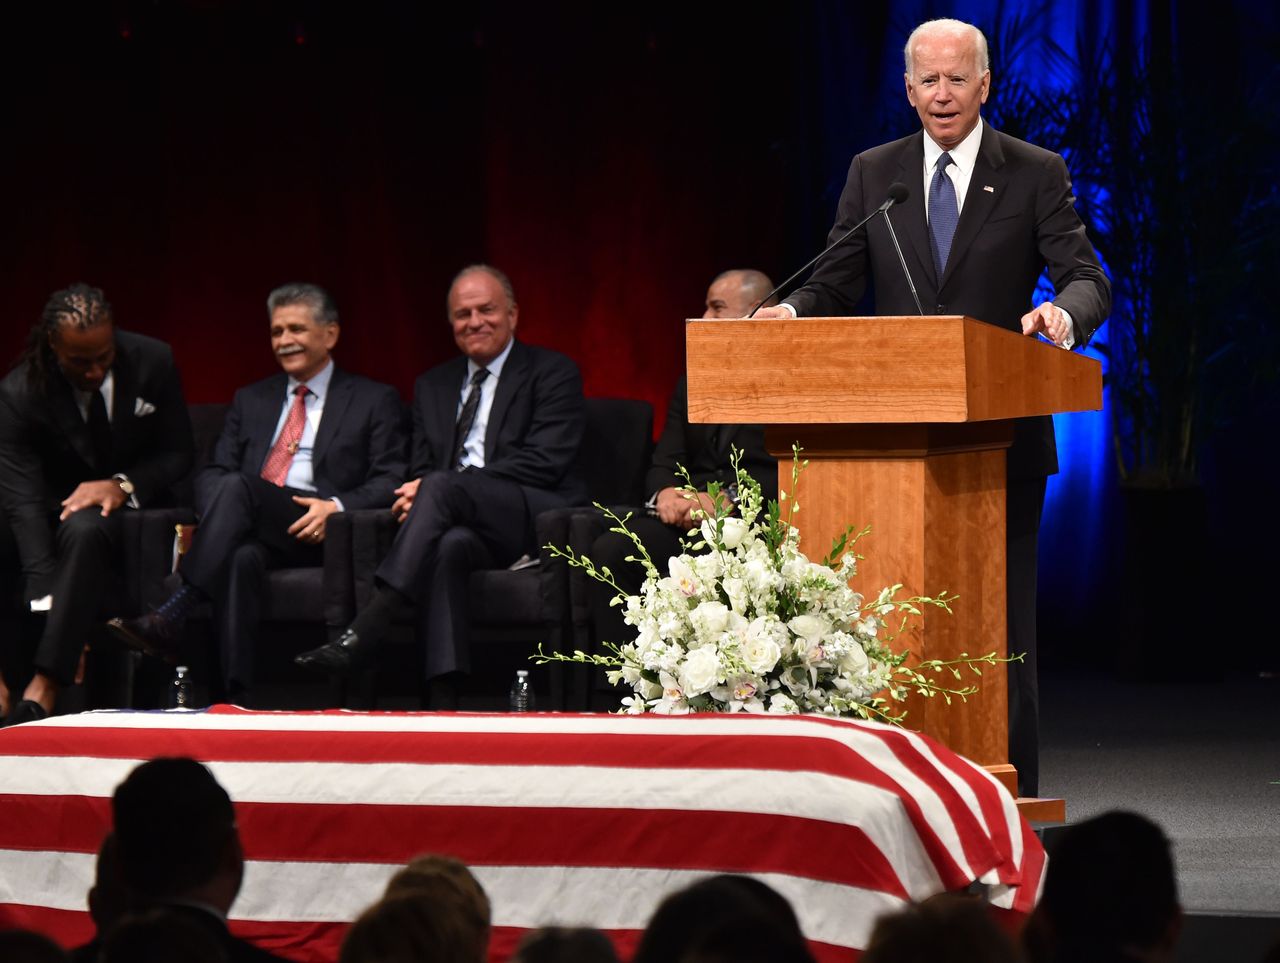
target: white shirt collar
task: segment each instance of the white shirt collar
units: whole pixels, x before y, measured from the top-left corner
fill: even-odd
[[[103,396],[105,406],[109,422],[114,423],[114,370],[109,368],[97,392]],[[73,388],[73,395],[82,417],[87,421],[89,416],[89,411],[94,391],[83,391]]]
[[[949,151],[952,160],[962,173],[967,177],[972,174],[980,147],[984,123],[980,116],[978,122],[970,133],[954,148]],[[931,173],[944,150],[925,131],[924,136],[924,162],[926,171]]]
[[[503,350],[493,361],[484,366],[489,372],[489,381],[495,381],[500,377],[502,369],[515,343],[514,336],[512,336]],[[482,367],[468,358],[466,385],[470,385],[471,377]]]
[[[318,373],[305,383],[308,389],[312,393],[319,399],[324,399],[331,380],[334,368],[334,362],[330,358],[324,367]],[[286,397],[291,397],[297,385],[304,383],[290,374],[288,380]]]

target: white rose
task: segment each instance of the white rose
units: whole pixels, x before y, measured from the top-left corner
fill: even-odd
[[[729,610],[723,603],[716,601],[705,601],[698,604],[689,614],[690,621],[699,640],[705,644],[713,641],[726,630],[729,620]]]
[[[722,537],[723,543],[727,549],[734,550],[739,547],[750,532],[750,526],[747,521],[741,518],[727,518],[723,520]]]
[[[685,699],[708,692],[717,682],[720,671],[719,660],[715,652],[710,648],[694,649],[688,655],[679,669],[679,678]]]
[[[870,662],[865,652],[861,646],[855,643],[841,654],[838,664],[840,674],[847,676],[860,677],[868,673],[870,668]]]
[[[749,531],[749,527],[745,521],[740,518],[727,517],[717,521],[708,518],[702,522],[701,531],[703,538],[710,544],[716,544],[716,528],[718,523],[720,529],[719,543],[727,550],[731,551],[737,549]]]
[[[749,633],[747,638],[740,648],[740,653],[744,663],[755,674],[762,675],[772,670],[776,665],[782,654],[782,650],[778,644],[770,635],[761,632],[757,633]]]
[[[792,618],[787,624],[788,628],[797,635],[813,643],[829,633],[832,627],[830,621],[819,616],[811,614],[804,614]]]

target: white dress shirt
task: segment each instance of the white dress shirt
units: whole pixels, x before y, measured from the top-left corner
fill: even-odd
[[[316,437],[322,418],[325,404],[334,369],[334,363],[330,359],[321,371],[305,383],[308,390],[304,402],[305,418],[302,435],[285,479],[285,486],[304,491],[315,492],[313,452]],[[272,447],[282,430],[295,401],[294,390],[302,382],[289,375],[282,407],[272,437]],[[343,506],[338,498],[333,499],[341,511]]]
[[[475,419],[465,440],[460,461],[461,466],[485,467],[485,442],[488,423],[499,378],[514,343],[515,338],[511,338],[500,354],[485,367],[490,373],[480,386],[481,393]],[[467,374],[463,384],[455,414],[455,423],[460,414],[467,395],[470,390],[472,376],[482,367],[469,359],[467,365]]]

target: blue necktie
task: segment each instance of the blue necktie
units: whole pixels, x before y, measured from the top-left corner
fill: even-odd
[[[940,281],[946,267],[952,242],[959,216],[957,199],[953,183],[946,173],[946,167],[954,162],[948,153],[943,152],[937,161],[929,192],[929,223],[932,251],[938,280]]]

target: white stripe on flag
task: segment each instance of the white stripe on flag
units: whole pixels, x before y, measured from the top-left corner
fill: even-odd
[[[591,925],[606,929],[642,929],[663,897],[709,876],[710,872],[635,868],[575,867],[478,866],[472,869],[492,902],[494,926],[528,928],[546,925]],[[247,863],[243,885],[231,913],[232,919],[261,922],[349,922],[379,898],[399,864],[251,861]],[[776,889],[794,906],[807,938],[837,945],[863,946],[877,916],[901,908],[903,901],[889,894],[783,874],[752,874]],[[0,850],[0,902],[72,911],[86,911],[86,895],[93,881],[93,855]],[[31,899],[34,889],[54,898]]]
[[[37,852],[0,849],[0,904],[16,904],[74,911],[87,911],[87,893],[94,879],[97,854],[88,854],[61,852]]]

